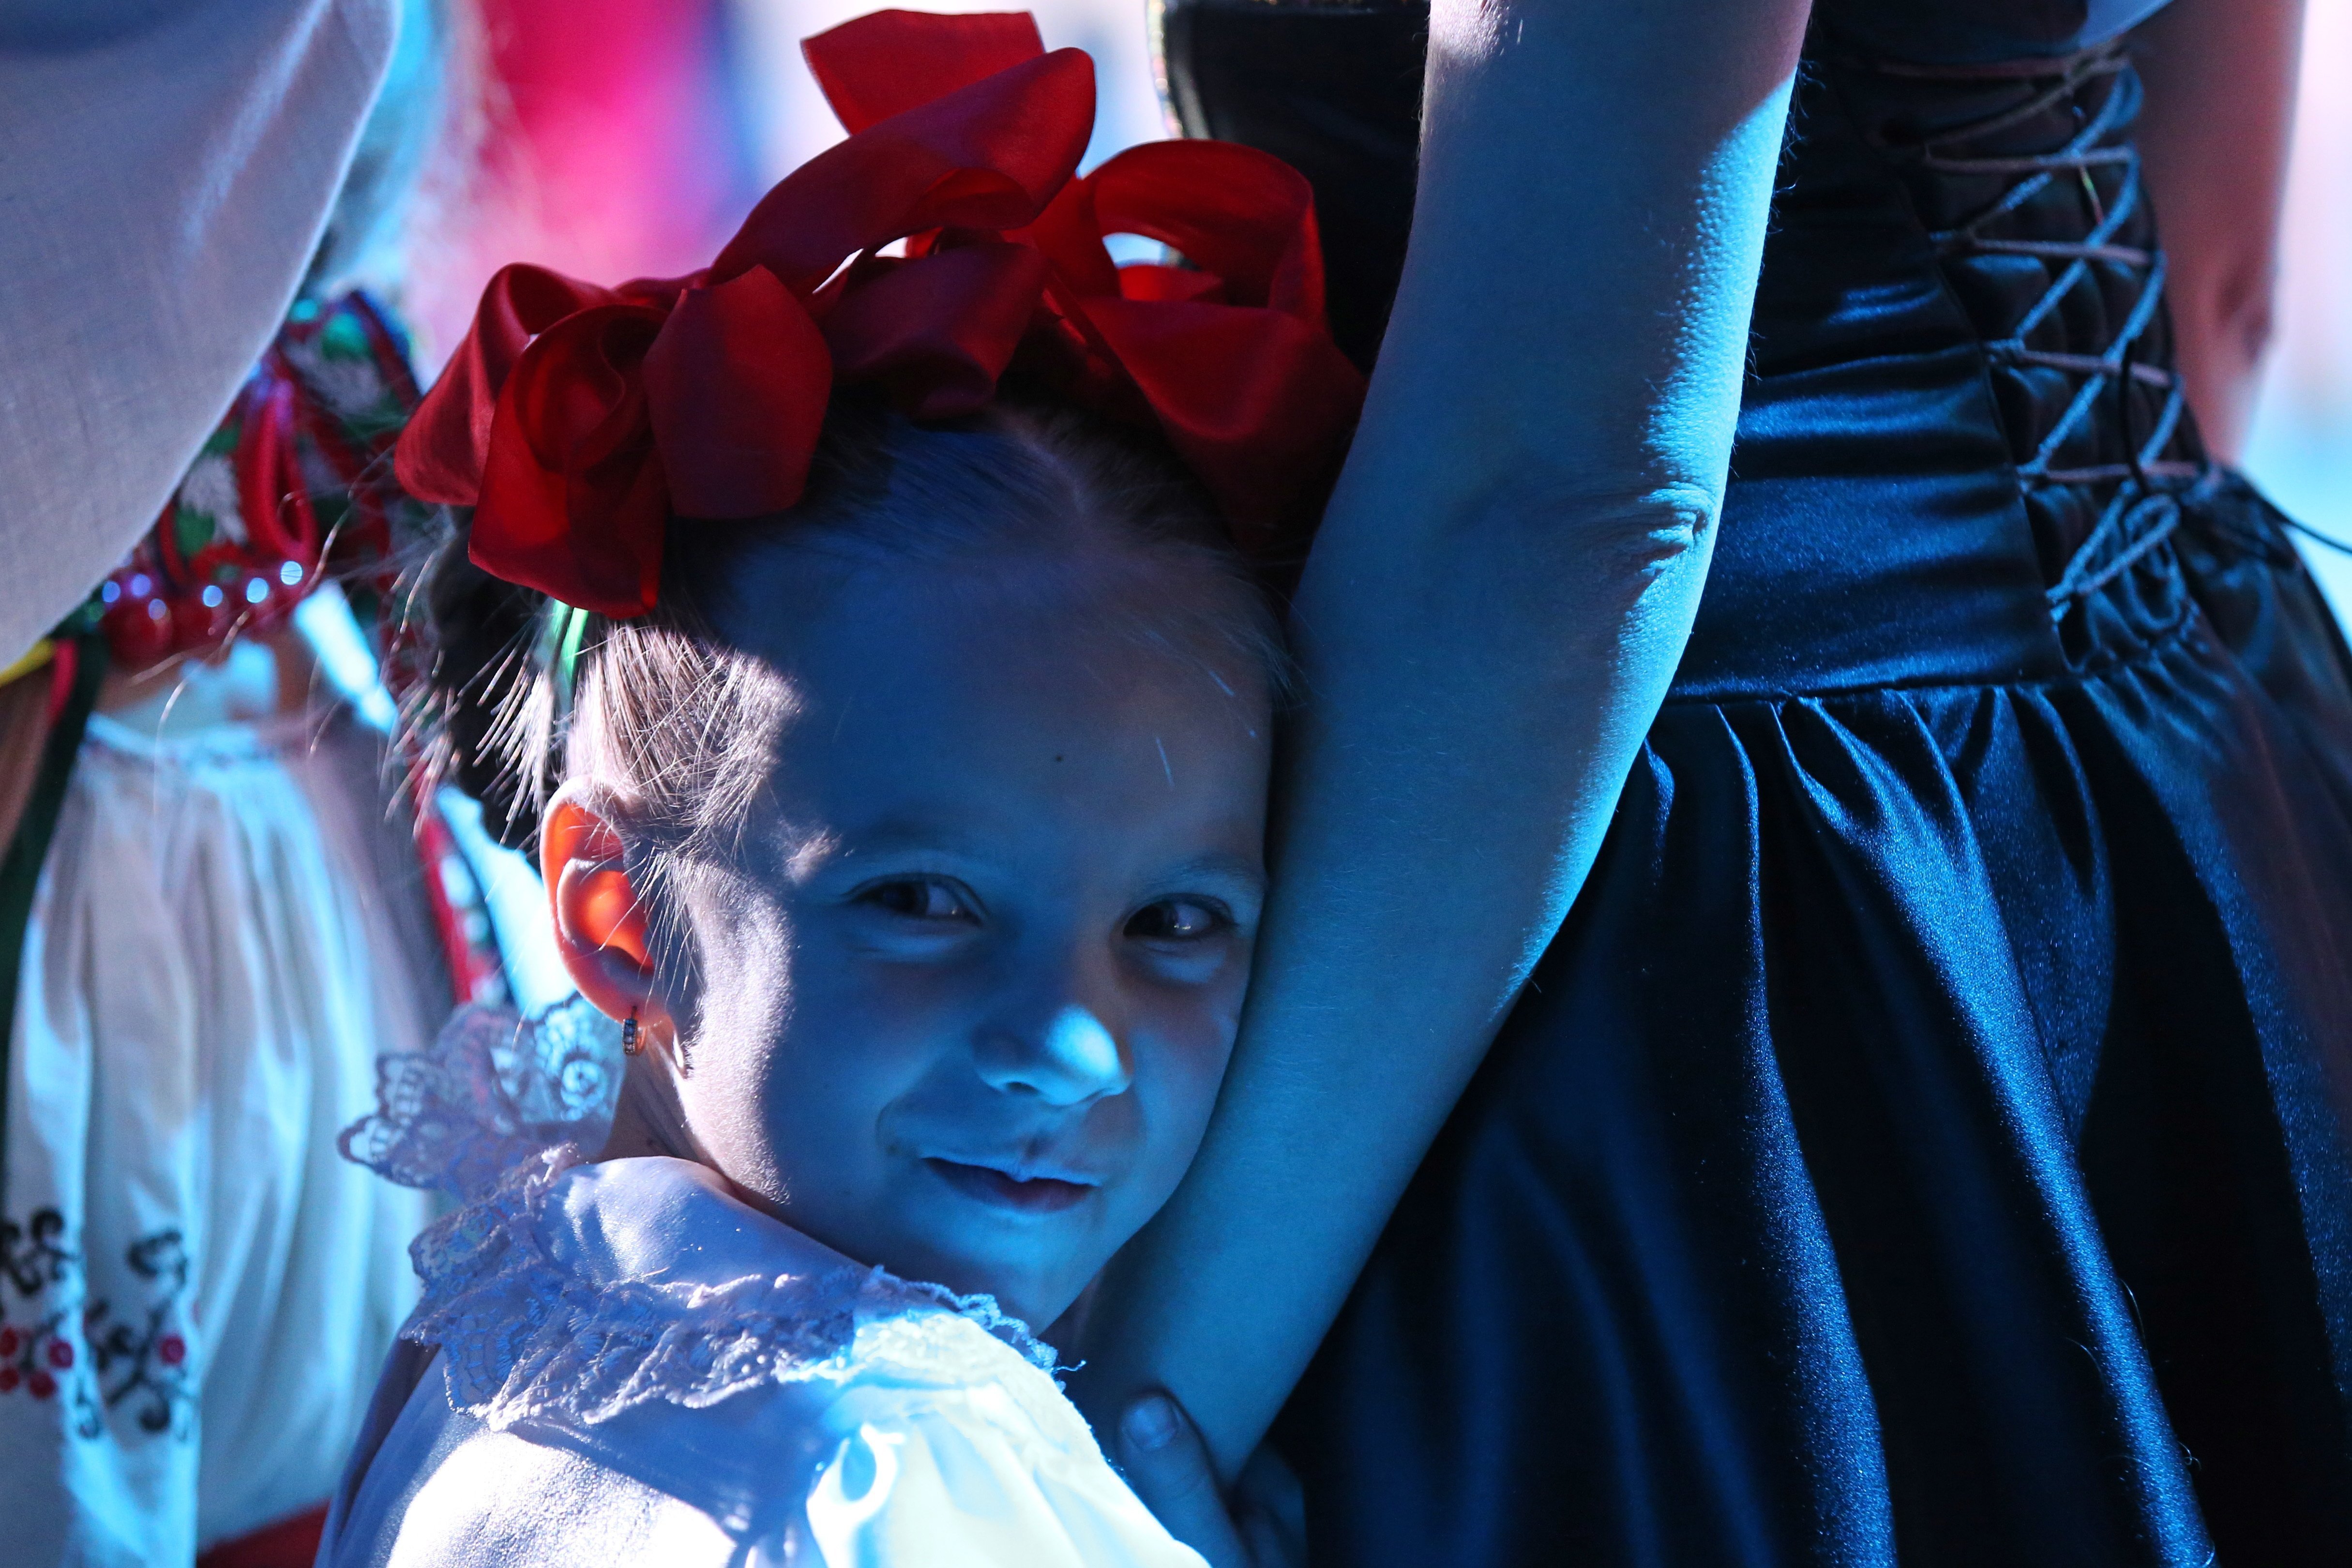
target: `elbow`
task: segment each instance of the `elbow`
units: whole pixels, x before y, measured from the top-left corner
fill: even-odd
[[[1710,545],[1721,513],[1721,490],[1684,484],[1663,487],[1632,499],[1601,523],[1628,574],[1644,581],[1669,574],[1696,557],[1703,557]]]
[[[1609,474],[1570,464],[1517,461],[1480,485],[1381,486],[1360,469],[1348,477],[1315,545],[1294,610],[1331,637],[1350,626],[1367,638],[1389,637],[1399,624],[1446,629],[1441,641],[1527,648],[1579,648],[1590,637],[1615,637],[1631,617],[1645,620],[1669,604],[1696,603],[1722,511],[1722,480],[1645,473]]]
[[[2274,279],[2270,269],[2266,268],[2223,301],[2219,337],[2242,373],[2250,376],[2258,369],[2273,341],[2276,327]]]
[[[1502,487],[1454,527],[1453,547],[1484,555],[1499,554],[1510,567],[1555,582],[1581,581],[1640,595],[1652,584],[1706,557],[1719,519],[1722,489],[1692,482],[1598,485],[1574,478],[1524,476]]]
[[[1720,514],[1720,491],[1694,485],[1598,487],[1583,484],[1521,481],[1497,490],[1485,505],[1464,512],[1427,537],[1405,574],[1415,584],[1401,591],[1437,625],[1453,625],[1462,637],[1497,637],[1521,648],[1553,647],[1579,671],[1590,641],[1620,639],[1631,622],[1646,622],[1665,606],[1696,600]]]
[[[2275,258],[2266,253],[2218,271],[2202,289],[2175,303],[2175,326],[2184,365],[2191,374],[2231,384],[2252,377],[2272,344],[2275,331]]]
[[[2272,306],[2274,294],[2266,277],[2260,289],[2253,290],[2253,298],[2231,310],[2227,328],[2240,364],[2243,364],[2249,376],[2263,366],[2263,356],[2270,353],[2270,342],[2278,334],[2279,316]]]
[[[2273,268],[2267,256],[2217,271],[2200,287],[2182,289],[2171,302],[2178,367],[2182,385],[2209,451],[2223,461],[2235,461],[2250,416],[2260,369],[2275,331]]]

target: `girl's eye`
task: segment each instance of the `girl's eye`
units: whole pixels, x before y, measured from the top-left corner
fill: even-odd
[[[860,900],[901,918],[927,921],[968,921],[973,918],[969,900],[952,884],[927,878],[885,881],[861,892]]]
[[[1140,940],[1168,942],[1196,941],[1214,934],[1231,922],[1223,910],[1202,900],[1188,899],[1162,900],[1136,912],[1126,925],[1126,935]]]

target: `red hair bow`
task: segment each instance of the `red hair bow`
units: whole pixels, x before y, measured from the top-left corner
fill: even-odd
[[[851,135],[774,186],[706,271],[605,289],[520,264],[493,277],[467,339],[400,438],[395,469],[404,489],[423,500],[476,507],[470,552],[485,571],[613,617],[637,616],[654,606],[668,518],[741,519],[785,510],[800,498],[834,384],[875,384],[916,419],[950,418],[984,406],[1015,358],[1078,400],[1115,416],[1156,424],[1219,502],[1242,545],[1263,549],[1299,523],[1342,451],[1362,396],[1362,377],[1333,344],[1325,323],[1319,247],[1307,183],[1279,160],[1235,144],[1180,141],[1134,148],[1074,180],[1095,117],[1092,61],[1076,48],[1046,53],[1026,14],[939,16],[885,10],[804,42],[811,69]],[[1116,267],[1102,241],[1126,232],[1170,245],[1189,265]],[[905,258],[876,254],[905,238]]]

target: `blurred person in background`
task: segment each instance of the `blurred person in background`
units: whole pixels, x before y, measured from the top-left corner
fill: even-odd
[[[383,1353],[415,1294],[405,1247],[428,1215],[422,1200],[341,1159],[336,1134],[372,1105],[378,1056],[422,1047],[457,1002],[502,995],[503,981],[481,888],[439,803],[398,799],[386,740],[400,669],[398,561],[410,504],[390,484],[390,447],[418,396],[402,328],[353,279],[386,274],[404,205],[441,119],[449,31],[438,0],[404,0],[395,33],[368,34],[366,7],[315,7],[242,61],[296,158],[308,136],[334,144],[365,116],[322,228],[283,192],[247,214],[253,228],[212,236],[193,269],[247,273],[232,310],[268,298],[288,222],[310,251],[284,319],[137,544],[79,608],[0,674],[0,1016],[8,1021],[0,1097],[0,1512],[10,1520],[8,1561],[29,1564],[308,1564],[324,1505]],[[36,86],[217,21],[194,7],[67,24],[0,24],[0,68]],[[131,393],[97,405],[88,421],[142,460],[179,437],[163,418],[139,425],[144,379],[185,369],[163,352],[112,368]],[[52,213],[60,244],[84,239],[119,219],[109,187]],[[161,144],[153,166],[109,173],[169,207],[187,149]],[[26,552],[69,558],[89,543],[68,517]],[[81,79],[122,92],[142,84],[136,58]],[[257,176],[265,148],[227,153],[229,186]],[[307,102],[285,79],[294,59],[331,77]],[[339,29],[356,58],[330,71],[317,62]],[[50,453],[0,451],[10,473]]]

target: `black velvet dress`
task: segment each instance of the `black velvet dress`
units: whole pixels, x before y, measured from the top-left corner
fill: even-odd
[[[1276,1434],[1305,1481],[1319,1564],[2291,1566],[2352,1563],[2352,1189],[2344,1119],[2352,1058],[2352,660],[2272,507],[2204,454],[2172,373],[2156,226],[2130,141],[2141,96],[2118,20],[2063,5],[1847,5],[1817,12],[1767,253],[1730,492],[1698,626],[1587,889],[1419,1175]],[[1261,139],[1307,165],[1349,223],[1399,229],[1411,142],[1393,121],[1408,24],[1381,33],[1354,87],[1320,48],[1289,100],[1269,47],[1220,63],[1223,32],[1198,8],[1168,39],[1180,104],[1202,129]],[[1334,298],[1381,297],[1394,256],[1368,242]],[[1342,327],[1377,334],[1379,300]]]

